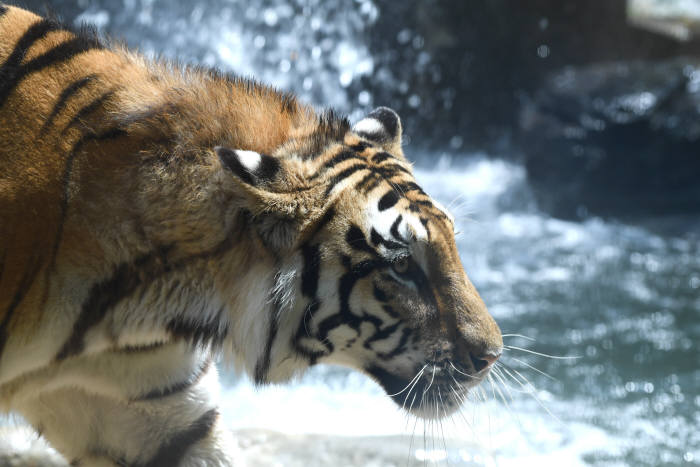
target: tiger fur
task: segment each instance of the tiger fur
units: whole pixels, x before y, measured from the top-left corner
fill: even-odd
[[[16,7],[0,5],[0,408],[20,414],[74,465],[128,465],[132,466],[229,465],[237,456],[217,411],[217,375],[214,360],[219,356],[245,370],[259,384],[285,381],[316,363],[333,363],[358,369],[376,380],[397,403],[415,415],[430,418],[456,411],[467,391],[485,377],[502,348],[501,333],[463,269],[454,240],[453,219],[417,185],[401,147],[401,121],[392,110],[380,107],[354,125],[330,112],[320,115],[288,94],[246,80],[212,71],[148,60],[117,45],[107,46],[88,32],[76,32]],[[440,403],[439,415],[424,407]]]

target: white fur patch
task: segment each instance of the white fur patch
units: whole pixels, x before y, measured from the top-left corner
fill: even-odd
[[[241,150],[236,150],[235,152],[239,159],[241,163],[248,171],[253,172],[259,167],[261,160],[261,155],[255,151]]]
[[[353,131],[357,133],[365,133],[371,135],[376,135],[381,134],[386,132],[386,131],[382,123],[376,119],[372,118],[364,118],[356,123],[353,127]]]

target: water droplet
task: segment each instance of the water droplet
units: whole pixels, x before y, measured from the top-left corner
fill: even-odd
[[[450,140],[450,146],[454,149],[460,149],[463,143],[463,138],[459,135],[454,135]]]
[[[419,35],[418,35],[413,38],[412,43],[412,44],[415,49],[419,49],[423,47],[425,41],[423,37]]]
[[[339,81],[341,86],[344,87],[348,87],[351,83],[353,78],[352,73],[348,71],[344,71],[344,72],[340,74]]]
[[[257,35],[254,39],[254,46],[259,49],[263,48],[265,45],[266,41],[265,37],[261,35]]]
[[[408,29],[404,29],[399,32],[397,36],[397,40],[400,44],[404,44],[408,43],[411,39],[412,34],[410,30]]]
[[[370,93],[367,91],[361,91],[358,95],[358,103],[361,105],[365,106],[369,104],[370,102]]]
[[[269,8],[265,9],[263,15],[263,19],[266,25],[271,27],[276,25],[278,21],[278,15],[273,9]]]

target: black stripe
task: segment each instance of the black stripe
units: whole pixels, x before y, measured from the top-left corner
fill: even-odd
[[[210,343],[215,346],[219,346],[225,339],[228,333],[228,329],[221,326],[224,307],[219,308],[210,321],[204,322],[192,319],[192,317],[205,315],[205,304],[202,305],[200,310],[188,310],[191,317],[179,317],[169,322],[165,327],[172,336],[178,339],[182,339],[194,345],[198,345],[204,343]],[[146,291],[145,287],[142,292]]]
[[[110,310],[122,300],[128,297],[141,287],[173,271],[179,270],[196,261],[218,256],[232,247],[234,237],[228,236],[220,244],[212,249],[181,259],[176,262],[169,262],[167,256],[170,247],[162,247],[154,252],[142,256],[131,262],[118,265],[111,276],[92,286],[76,320],[71,334],[57,355],[56,361],[81,353],[84,347],[84,338],[89,329],[101,322]],[[176,319],[169,323],[167,329],[176,337],[185,338],[195,343],[206,341],[217,343],[225,338],[226,332],[220,328],[220,315],[224,310],[222,308],[210,323],[192,322],[182,319]]]
[[[308,359],[310,365],[314,365],[318,359],[330,353],[333,347],[329,342],[321,342],[326,347],[326,351],[319,351],[311,350],[303,346],[300,339],[309,338],[315,338],[310,331],[308,323],[313,322],[315,313],[320,309],[320,301],[314,298],[305,308],[302,319],[297,327],[297,331],[294,337],[293,344],[296,352],[303,357]]]
[[[303,266],[301,279],[301,290],[303,295],[310,298],[315,297],[317,291],[320,274],[320,262],[321,264],[320,248],[318,244],[314,245],[306,244],[302,246],[301,251],[303,259]]]
[[[377,256],[377,252],[367,243],[365,235],[363,231],[359,227],[355,225],[351,225],[351,226],[346,233],[345,241],[354,249],[360,251],[365,251],[369,253],[374,256]]]
[[[410,170],[396,163],[386,164],[376,168],[386,174],[396,175],[396,172],[402,172],[411,175],[413,174],[410,171]]]
[[[0,5],[0,17],[2,17],[8,10],[8,8],[6,6],[2,5]]]
[[[403,183],[395,184],[396,189],[400,191],[405,194],[412,191],[417,191],[422,194],[428,196],[423,190],[417,183],[413,182],[405,182]]]
[[[372,157],[371,161],[376,164],[379,164],[384,161],[391,158],[394,159],[394,157],[390,154],[386,152],[380,152],[376,154]]]
[[[43,19],[39,21],[28,28],[22,36],[17,42],[12,52],[0,68],[0,106],[2,106],[10,93],[24,75],[21,63],[23,61],[27,51],[35,42],[43,38],[50,32],[59,29],[59,25],[52,21]]]
[[[318,177],[324,170],[328,170],[341,163],[345,161],[353,159],[365,162],[364,158],[351,151],[341,151],[330,159],[325,163],[323,165],[320,170],[310,177],[311,179]]]
[[[401,242],[406,243],[407,243],[405,239],[402,237],[398,231],[398,227],[400,224],[402,220],[402,215],[399,215],[396,219],[392,225],[390,229],[390,232],[395,239]]]
[[[379,175],[375,173],[373,179],[363,187],[365,193],[368,193],[374,189],[381,184],[381,182],[385,180]]]
[[[97,78],[97,75],[92,74],[75,81],[66,87],[59,96],[51,112],[42,126],[40,133],[45,133],[51,125],[56,117],[65,107],[69,99],[92,81]]]
[[[407,245],[406,243],[400,243],[390,240],[386,239],[373,228],[372,227],[370,237],[373,244],[377,246],[384,245],[388,249],[396,250],[401,249],[405,249]]]
[[[391,190],[381,197],[378,203],[378,210],[383,211],[388,209],[394,206],[398,202],[400,198],[398,194],[393,190]]]
[[[350,149],[357,152],[362,152],[371,146],[370,144],[364,141],[361,141],[356,144],[351,146],[350,145]]]
[[[102,107],[105,102],[115,94],[115,89],[110,90],[105,92],[80,109],[62,131],[62,135],[64,135],[73,127],[85,120],[85,118],[93,112]]]
[[[316,337],[322,342],[326,342],[330,331],[341,325],[347,325],[359,334],[360,325],[364,321],[361,316],[356,315],[351,311],[350,302],[350,296],[355,285],[359,280],[367,276],[376,269],[385,266],[386,263],[382,260],[371,260],[361,261],[353,265],[349,257],[344,256],[343,260],[348,272],[341,276],[338,282],[338,291],[340,306],[339,312],[324,319],[318,326],[318,331]]]
[[[365,164],[357,164],[349,167],[343,170],[339,173],[332,177],[326,189],[324,196],[328,196],[335,187],[335,186],[346,178],[359,171],[369,169]]]
[[[154,389],[143,395],[132,399],[132,401],[145,401],[163,398],[170,396],[183,391],[197,384],[207,372],[211,364],[211,359],[206,359],[200,366],[195,373],[188,376],[188,378],[183,381],[175,383],[163,388]]]
[[[60,211],[61,213],[57,229],[50,262],[50,268],[54,267],[58,251],[61,245],[63,232],[67,215],[70,198],[70,182],[74,161],[84,144],[93,141],[100,141],[112,139],[126,135],[125,131],[119,128],[112,128],[100,134],[91,134],[85,135],[75,143],[66,160],[62,178],[63,195],[60,202]]]
[[[364,343],[364,347],[371,350],[371,344],[376,341],[380,340],[384,340],[390,337],[393,333],[397,331],[403,322],[399,321],[391,325],[388,326],[383,329],[377,329]]]
[[[185,429],[175,434],[166,442],[162,444],[154,456],[149,462],[137,467],[157,467],[176,466],[181,464],[188,450],[194,445],[208,436],[211,432],[215,424],[218,417],[218,413],[216,409],[211,409],[204,414]]]
[[[403,327],[401,338],[394,349],[388,352],[384,353],[377,353],[377,356],[382,359],[388,360],[404,352],[406,344],[408,340],[412,333],[411,329],[407,327]]]
[[[94,49],[103,47],[99,43],[87,40],[81,37],[76,37],[60,44],[25,64],[14,69],[14,74],[11,80],[6,82],[2,82],[2,75],[0,75],[0,82],[4,83],[0,91],[0,106],[2,106],[12,90],[16,87],[23,78],[30,74],[59,63],[67,61],[80,54]]]
[[[121,263],[109,278],[95,284],[91,288],[87,298],[83,304],[81,312],[74,324],[72,333],[57,355],[56,360],[62,360],[73,355],[79,354],[84,349],[84,337],[89,329],[100,322],[109,310],[124,298],[132,294],[142,283],[145,277],[151,279],[170,270],[166,255],[167,249],[163,248],[153,253],[142,256],[132,263]]]
[[[64,42],[36,57],[22,67],[26,69],[25,74],[29,74],[59,63],[65,62],[78,55],[96,49],[102,49],[103,47],[99,42],[86,39],[82,37],[75,37]]]
[[[427,233],[429,242],[431,239],[431,232],[429,226],[429,218],[419,217],[419,219],[421,223],[424,227]]]
[[[371,172],[364,176],[359,182],[355,184],[354,189],[354,190],[368,192],[367,185],[369,181],[373,179],[378,175],[373,171],[371,171]]]
[[[317,351],[308,349],[302,345],[301,340],[305,338],[311,338],[312,334],[307,323],[312,322],[315,314],[320,307],[321,303],[315,296],[317,292],[320,275],[320,266],[321,260],[319,244],[313,245],[304,244],[301,249],[303,260],[301,290],[303,295],[310,298],[310,302],[306,306],[293,340],[293,344],[296,352],[300,355],[308,359],[310,365],[314,365],[319,358],[325,355],[333,349],[326,346],[328,352]]]
[[[376,300],[383,303],[388,301],[390,299],[389,298],[385,291],[378,287],[376,283],[374,283],[373,286],[373,294]]]
[[[267,381],[267,376],[270,368],[272,347],[277,336],[279,327],[280,305],[276,300],[270,308],[269,315],[269,325],[265,348],[261,359],[256,364],[254,371],[254,380],[256,384],[262,384]]]
[[[256,364],[254,371],[254,380],[256,384],[262,384],[267,381],[267,377],[271,363],[271,355],[274,342],[277,337],[279,326],[279,321],[282,311],[283,304],[280,301],[278,296],[272,295],[268,301],[271,303],[268,314],[269,316],[269,326],[265,348],[262,356]],[[319,262],[321,258],[311,258],[311,261],[318,259]],[[275,282],[277,283],[279,279],[279,272]],[[302,289],[304,286],[302,281]],[[317,244],[316,249],[319,249]]]
[[[42,265],[39,255],[35,248],[32,258],[28,263],[28,266],[23,275],[19,283],[11,302],[6,310],[0,323],[0,358],[1,358],[9,336],[7,328],[16,310],[19,306],[30,289]]]

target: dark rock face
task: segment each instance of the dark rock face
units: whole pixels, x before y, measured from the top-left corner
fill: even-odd
[[[524,155],[528,175],[541,207],[557,217],[573,219],[591,214],[629,219],[640,216],[665,215],[700,212],[700,60],[675,59],[670,61],[650,62],[637,61],[594,65],[576,68],[567,68],[547,79],[537,93],[521,109],[518,142]]]
[[[499,153],[510,152],[507,140],[516,126],[522,95],[532,95],[540,88],[546,76],[567,66],[583,66],[595,63],[637,60],[662,60],[678,56],[700,54],[700,39],[683,43],[631,26],[627,20],[627,0],[584,1],[574,0],[452,0],[446,1],[424,0],[374,0],[380,10],[377,20],[368,32],[376,67],[373,74],[365,78],[361,87],[371,89],[374,103],[389,106],[397,110],[404,120],[406,134],[429,147],[485,149]]]

